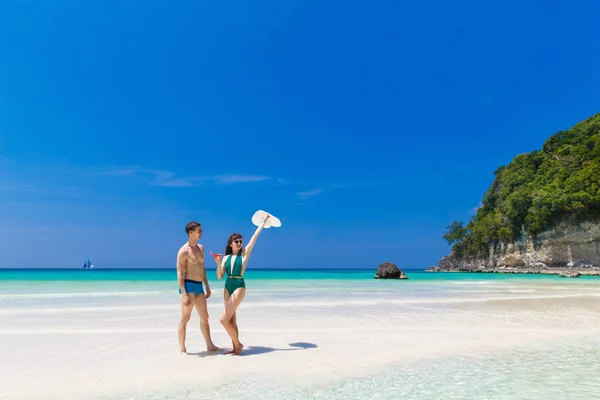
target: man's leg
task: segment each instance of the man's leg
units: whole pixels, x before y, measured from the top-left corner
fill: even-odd
[[[217,351],[221,349],[215,346],[211,339],[210,332],[208,311],[206,298],[204,293],[195,296],[195,306],[199,316],[200,322],[200,328],[205,340],[208,351]]]
[[[178,334],[180,349],[180,353],[186,353],[186,348],[185,344],[186,336],[186,326],[190,319],[193,306],[193,302],[186,306],[184,304],[182,299],[180,299],[181,305],[181,317],[180,322],[178,328]],[[190,300],[192,300],[192,296],[190,296]]]

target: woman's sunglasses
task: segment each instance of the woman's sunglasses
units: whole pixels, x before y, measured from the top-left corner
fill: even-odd
[[[238,244],[242,244],[242,240],[240,239],[236,239],[238,240],[234,240],[232,243]]]

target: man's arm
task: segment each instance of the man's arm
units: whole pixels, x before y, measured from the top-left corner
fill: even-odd
[[[202,255],[202,259],[201,266],[203,276],[203,280],[205,295],[206,299],[207,299],[211,296],[211,292],[209,284],[205,267],[204,250],[203,246],[199,244],[197,244],[199,249],[200,249]]]
[[[204,283],[204,285],[206,293],[206,298],[210,298],[210,287],[208,284],[208,274],[206,273],[206,269],[204,266],[204,262],[206,261],[204,258],[204,248],[205,247],[200,244],[197,246],[199,247],[201,252],[202,252],[202,280]]]
[[[208,282],[206,270],[203,265],[203,280],[205,287],[209,288],[209,284]]]
[[[186,262],[185,251],[181,250],[180,250],[177,255],[177,279],[179,287],[182,293],[182,295],[187,295],[185,288],[184,277],[186,270]]]

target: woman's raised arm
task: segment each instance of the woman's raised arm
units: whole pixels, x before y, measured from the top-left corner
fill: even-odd
[[[263,221],[259,227],[258,227],[245,248],[244,254],[246,258],[247,259],[250,255],[253,248],[259,235],[263,229],[266,223],[270,216],[271,215],[267,214],[266,215]]]

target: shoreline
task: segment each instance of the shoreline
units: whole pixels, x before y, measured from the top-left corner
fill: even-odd
[[[465,273],[487,273],[510,274],[557,275],[563,277],[595,276],[600,276],[600,268],[573,268],[567,267],[563,268],[543,269],[513,268],[509,267],[493,268],[441,268],[437,266],[432,266],[424,271],[426,272],[450,272],[454,273],[458,272]]]

